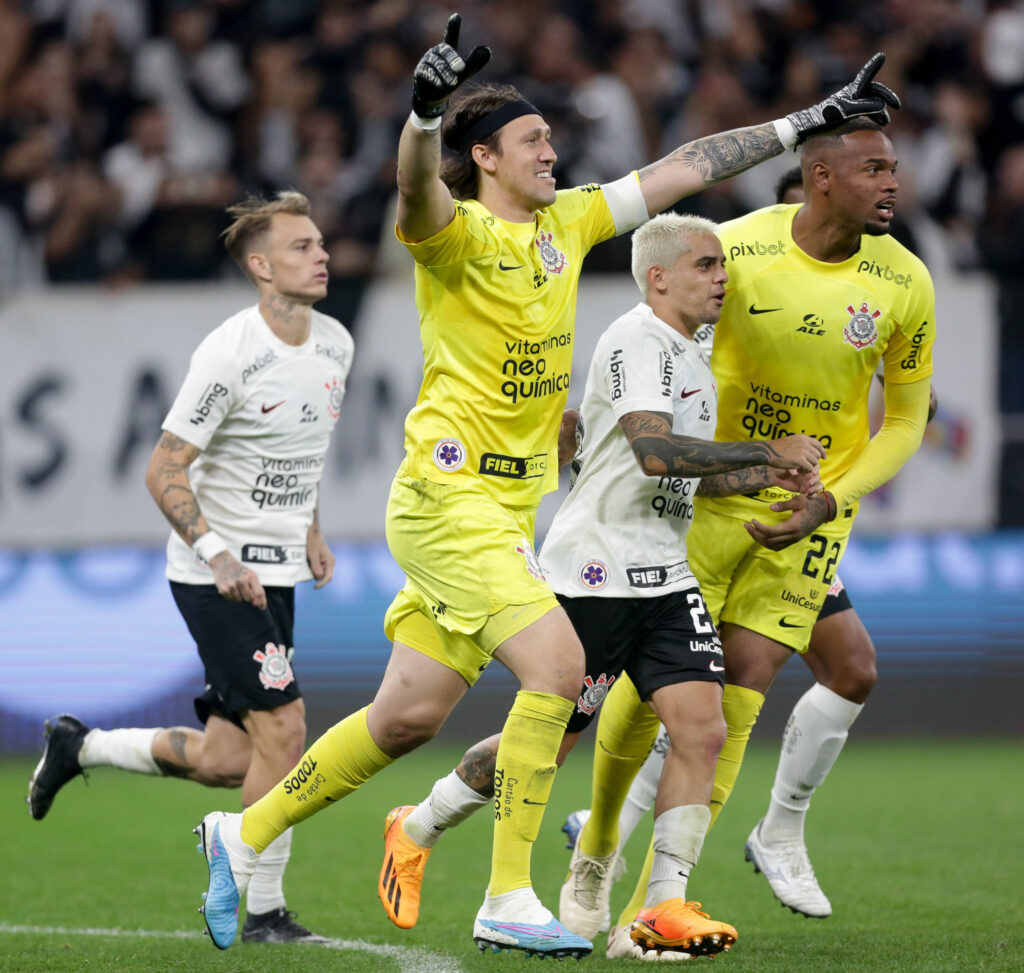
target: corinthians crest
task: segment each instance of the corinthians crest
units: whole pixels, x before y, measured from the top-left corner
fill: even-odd
[[[588,674],[584,679],[584,689],[578,700],[577,706],[578,711],[586,715],[592,714],[601,704],[617,677],[602,673],[596,681]]]
[[[540,232],[535,241],[540,251],[541,259],[547,272],[561,274],[567,263],[566,255],[554,245],[552,234],[547,232]]]
[[[858,350],[873,345],[877,339],[878,335],[876,320],[882,315],[880,310],[869,311],[869,306],[866,302],[862,302],[858,311],[852,305],[848,305],[846,310],[851,316],[850,320],[844,328],[844,340],[852,345]]]
[[[277,645],[268,641],[265,646],[266,652],[257,650],[251,657],[261,664],[259,679],[265,689],[285,689],[295,678],[292,669],[290,660],[295,648],[286,649],[284,645]]]

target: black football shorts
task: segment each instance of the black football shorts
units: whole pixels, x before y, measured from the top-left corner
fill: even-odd
[[[206,689],[195,701],[195,710],[200,721],[205,724],[211,712],[216,711],[244,729],[240,714],[250,710],[272,710],[302,696],[292,667],[294,611],[294,588],[266,586],[267,609],[261,610],[246,602],[229,601],[219,594],[214,584],[188,584],[171,581],[170,586],[176,603],[194,639],[205,670]]]
[[[558,596],[584,647],[586,658],[584,685],[567,727],[567,732],[579,732],[589,724],[614,681],[625,670],[643,700],[649,700],[654,691],[665,686],[692,681],[724,683],[724,667],[721,643],[699,589],[693,588],[650,598],[579,597]]]

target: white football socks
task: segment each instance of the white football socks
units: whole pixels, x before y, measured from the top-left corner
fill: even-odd
[[[290,858],[293,830],[290,826],[268,845],[260,855],[254,872],[248,886],[246,905],[248,913],[258,915],[273,911],[286,906],[283,890],[283,876]]]
[[[492,919],[504,921],[515,921],[531,924],[544,925],[552,920],[553,915],[540,901],[533,888],[528,886],[493,896],[488,893],[477,915],[477,919]]]
[[[160,728],[121,728],[107,731],[92,728],[86,735],[78,755],[79,764],[84,768],[108,766],[137,773],[158,776],[162,774],[152,755],[151,748],[156,735],[160,732]]]
[[[686,898],[687,882],[690,872],[699,859],[705,836],[711,821],[711,812],[707,805],[684,805],[668,809],[656,818],[654,825],[654,854],[651,874],[645,899],[645,907],[651,907],[672,898]]]
[[[760,840],[768,844],[803,840],[804,823],[811,798],[817,787],[823,783],[843,748],[849,729],[865,705],[851,702],[816,682],[796,703],[785,729],[776,777],[772,788],[770,804],[760,829]]]
[[[402,824],[407,836],[419,845],[426,848],[434,847],[446,829],[458,825],[478,809],[491,803],[491,798],[482,796],[461,780],[455,770],[436,781],[429,796],[407,815]]]

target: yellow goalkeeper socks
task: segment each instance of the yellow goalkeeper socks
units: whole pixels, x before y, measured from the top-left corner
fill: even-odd
[[[614,683],[600,710],[594,755],[592,786],[591,814],[579,838],[581,850],[586,856],[604,858],[616,851],[619,837],[619,817],[631,784],[647,757],[657,735],[659,722],[649,706],[640,699],[634,686],[626,675],[622,674]]]
[[[244,812],[241,829],[241,839],[259,853],[290,826],[302,821],[356,790],[372,776],[390,764],[395,759],[382,752],[371,737],[367,724],[367,706],[332,727],[310,746],[295,768],[267,794]]]
[[[489,897],[531,886],[530,862],[533,843],[536,839],[554,779],[558,751],[575,703],[552,694],[521,690],[517,695],[502,732],[497,754],[494,783],[494,810],[495,818],[491,874],[488,889]]]
[[[732,792],[739,774],[748,741],[765,699],[764,695],[755,690],[727,684],[724,689],[722,707],[727,726],[727,738],[718,758],[710,806],[713,824]]]
[[[743,759],[747,743],[764,701],[764,695],[756,691],[726,683],[723,695],[723,711],[727,724],[727,739],[718,759],[710,808],[712,826],[735,786]],[[644,905],[653,861],[653,837],[645,861],[637,880],[632,896],[621,913],[618,922],[619,926],[628,927]]]

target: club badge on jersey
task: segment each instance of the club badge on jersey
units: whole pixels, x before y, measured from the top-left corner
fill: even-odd
[[[541,259],[548,273],[561,274],[568,262],[565,253],[554,244],[552,234],[548,232],[541,232],[536,239],[536,244],[540,251]]]
[[[878,337],[876,321],[883,314],[879,309],[869,312],[869,306],[866,302],[862,302],[858,311],[852,305],[848,305],[846,309],[851,316],[850,320],[844,328],[844,340],[850,344],[859,351],[874,344]]]

